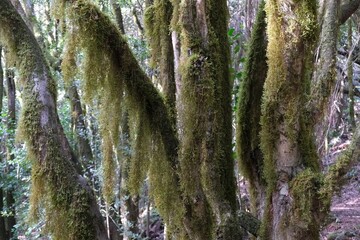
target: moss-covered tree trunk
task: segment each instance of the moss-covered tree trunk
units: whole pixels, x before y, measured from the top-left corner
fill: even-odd
[[[325,145],[325,141],[327,137],[329,120],[328,118],[329,108],[329,100],[334,90],[336,79],[336,53],[337,49],[336,46],[338,37],[339,25],[339,20],[340,0],[328,0],[322,13],[322,18],[318,20],[322,21],[319,43],[319,47],[313,77],[311,90],[312,102],[312,109],[314,116],[315,127],[314,132],[315,130],[314,136],[316,136],[316,144],[320,155],[324,155]]]
[[[238,101],[237,128],[236,140],[237,144],[237,152],[239,160],[239,167],[241,172],[250,184],[251,210],[254,215],[261,219],[263,214],[265,199],[265,193],[266,187],[265,180],[262,175],[263,169],[263,157],[260,148],[260,141],[259,134],[260,130],[261,102],[263,91],[263,86],[266,78],[266,74],[268,69],[267,65],[266,50],[267,46],[266,29],[265,12],[264,8],[265,2],[261,2],[250,41],[244,72],[244,78],[241,83],[239,93]]]
[[[180,15],[179,22],[182,37],[180,70],[182,68],[181,102],[184,112],[179,117],[183,125],[180,152],[181,180],[186,206],[185,225],[191,239],[241,239],[241,233],[235,217],[236,211],[236,205],[235,186],[231,142],[232,137],[231,116],[231,83],[229,75],[230,56],[227,35],[227,3],[223,0],[202,0],[198,1],[186,0],[181,2],[179,11]]]
[[[11,51],[12,56],[17,59],[16,65],[19,70],[23,87],[23,105],[19,129],[27,144],[30,156],[33,160],[32,171],[32,181],[33,185],[31,198],[32,212],[35,217],[41,205],[45,207],[47,229],[55,239],[107,239],[105,228],[96,202],[92,192],[85,179],[78,174],[77,167],[77,162],[62,129],[56,110],[56,86],[40,48],[35,38],[22,19],[8,0],[0,1],[0,28],[4,34],[1,38],[1,42],[5,44]]]
[[[170,26],[173,12],[173,6],[169,0],[155,0],[152,5],[149,5],[146,10],[145,19],[146,34],[149,40],[152,53],[153,66],[159,68],[159,79],[168,109],[171,117],[172,117],[173,127],[175,127],[176,117],[175,104],[176,106],[176,90],[174,66],[174,57]]]
[[[317,192],[319,165],[312,137],[312,130],[309,121],[310,117],[306,111],[306,93],[309,87],[312,62],[312,56],[317,35],[316,24],[316,0],[300,1],[270,0],[265,3],[268,22],[267,30],[269,39],[267,53],[269,68],[264,87],[261,122],[262,126],[260,135],[261,139],[261,146],[264,156],[264,172],[267,183],[267,193],[266,206],[261,234],[263,239],[274,239],[278,240],[293,239],[319,239],[319,226],[318,217],[320,212],[319,199]]]

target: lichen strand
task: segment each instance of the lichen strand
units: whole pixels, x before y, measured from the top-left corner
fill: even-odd
[[[259,7],[259,9],[252,33],[248,50],[244,71],[244,77],[241,82],[240,89],[238,94],[237,121],[237,130],[236,135],[237,153],[239,160],[239,168],[244,177],[250,181],[252,204],[255,207],[256,195],[255,183],[252,181],[259,181],[260,185],[264,181],[261,176],[263,169],[263,160],[259,149],[260,147],[260,141],[259,137],[260,127],[261,103],[264,82],[266,78],[267,68],[266,49],[267,45],[266,36],[266,26],[264,6],[265,2],[263,1]],[[252,209],[255,214],[255,209]]]
[[[139,149],[139,157],[134,157],[141,161],[135,164],[141,165],[142,171],[148,166],[146,155],[150,156],[151,142],[147,144],[155,134],[159,134],[165,150],[165,158],[171,167],[167,171],[173,172],[177,170],[177,157],[178,141],[176,137],[171,119],[162,97],[142,70],[115,24],[95,6],[83,0],[74,2],[69,1],[67,12],[69,23],[73,29],[78,29],[78,38],[80,42],[79,50],[84,53],[84,59],[82,63],[82,70],[85,82],[83,83],[85,95],[90,100],[98,98],[101,110],[100,122],[101,132],[103,136],[109,135],[112,143],[116,145],[121,114],[121,106],[125,104],[130,111],[130,117],[138,122],[134,137],[135,149]],[[172,215],[168,211],[179,207],[176,201],[169,201],[163,200],[168,206],[161,205],[160,211],[168,216]],[[171,199],[176,197],[181,198],[177,186],[170,186],[176,189],[170,193],[177,192],[176,196],[166,195]],[[165,187],[158,184],[164,184],[164,182],[151,182],[150,184],[156,188]],[[178,182],[176,175],[172,174],[173,180],[165,183]],[[139,183],[135,183],[134,189],[138,188]],[[156,173],[160,175],[165,174],[158,171]],[[140,155],[145,156],[140,160]],[[133,173],[138,174],[134,169]],[[145,131],[140,131],[141,127]]]
[[[177,183],[174,180],[173,172],[167,171],[171,167],[165,157],[164,148],[160,136],[156,135],[157,136],[153,136],[152,145],[152,151],[151,158],[152,158],[149,169],[149,177],[150,183],[157,183],[150,185],[150,192],[151,196],[155,201],[161,215],[165,222],[169,227],[166,232],[172,236],[181,239],[185,235],[185,231],[182,225],[183,218],[184,214],[184,209],[181,200],[178,196],[176,191],[177,187],[176,188]],[[178,206],[174,209],[173,206]],[[158,174],[159,171],[162,174]]]
[[[135,114],[130,106],[130,120],[131,126],[130,130],[131,136],[132,153],[130,166],[129,173],[129,177],[128,186],[129,190],[132,195],[138,195],[140,192],[143,183],[146,177],[148,172],[151,159],[151,151],[152,141],[151,132],[148,123],[143,119],[147,117],[141,112]]]
[[[67,32],[68,36],[65,37],[66,40],[64,54],[62,59],[61,66],[63,77],[65,82],[69,83],[73,81],[73,79],[76,75],[78,73],[77,66],[76,61],[77,63],[77,54],[78,50],[77,47],[77,43],[80,41],[77,39],[78,35],[77,33],[74,29],[73,31],[69,31]]]
[[[70,31],[68,34],[66,51],[64,56],[66,56],[62,65],[65,78],[72,78],[76,72],[76,56],[81,49],[84,55],[84,59],[81,63],[81,73],[85,81],[82,83],[84,94],[84,98],[87,103],[91,104],[96,100],[100,110],[100,130],[103,140],[102,147],[104,162],[103,161],[104,189],[104,194],[106,201],[111,202],[114,186],[115,188],[115,155],[113,146],[117,146],[119,133],[119,125],[122,108],[123,88],[123,78],[120,70],[111,59],[113,57],[109,47],[105,51],[100,46],[108,40],[102,34],[103,31],[108,31],[110,21],[99,22],[95,21],[99,12],[94,6],[84,4],[81,1],[73,6],[73,12],[70,11],[69,15],[72,22],[69,27]],[[83,18],[93,19],[93,21],[88,21],[84,26],[82,21],[78,21]],[[76,17],[75,14],[81,14]]]

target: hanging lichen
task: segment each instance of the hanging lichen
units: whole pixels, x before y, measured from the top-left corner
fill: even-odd
[[[140,192],[143,183],[146,177],[148,172],[151,159],[150,155],[152,143],[151,138],[151,131],[149,128],[148,123],[144,119],[146,116],[140,112],[136,113],[130,110],[131,111],[130,118],[131,127],[130,129],[131,135],[132,149],[131,164],[130,162],[129,177],[128,186],[129,190],[132,195],[138,195]]]
[[[149,170],[149,177],[150,183],[157,183],[150,185],[150,192],[152,197],[156,203],[162,217],[169,227],[167,230],[172,236],[176,236],[180,237],[184,235],[185,231],[181,226],[183,221],[184,209],[180,200],[177,196],[177,189],[173,187],[177,184],[173,179],[177,179],[172,175],[176,172],[167,171],[171,167],[165,157],[164,148],[159,135],[155,135],[152,140],[152,153],[151,158],[152,158]],[[172,208],[175,205],[179,207]]]
[[[107,16],[100,12],[98,8],[84,0],[68,3],[66,14],[72,29],[77,29],[79,48],[83,55],[81,66],[82,75],[84,79],[83,88],[85,99],[92,100],[97,99],[100,109],[100,127],[103,140],[107,139],[106,144],[116,145],[119,134],[119,126],[121,114],[121,106],[125,104],[129,111],[130,117],[136,124],[131,133],[133,146],[132,160],[129,178],[134,191],[138,190],[151,162],[158,160],[146,157],[151,155],[152,137],[158,135],[164,148],[163,154],[170,167],[166,169],[174,180],[163,182],[157,182],[161,177],[153,178],[156,182],[149,182],[156,190],[165,187],[175,189],[161,196],[162,202],[158,203],[160,198],[154,196],[155,204],[160,206],[159,211],[166,216],[171,216],[170,210],[181,207],[178,202],[172,199],[180,199],[177,176],[173,173],[177,172],[177,157],[178,141],[164,101],[154,86],[141,69],[120,32]],[[109,151],[113,146],[102,146]],[[178,224],[178,221],[169,221],[169,224]],[[172,220],[180,217],[173,215]],[[155,172],[161,176],[165,173]],[[166,207],[163,203],[170,204]],[[106,154],[109,156],[114,154]],[[169,184],[164,186],[161,184]]]

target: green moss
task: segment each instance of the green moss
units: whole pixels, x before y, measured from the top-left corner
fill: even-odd
[[[306,229],[310,228],[310,226],[315,224],[314,219],[313,213],[318,210],[319,205],[318,196],[318,191],[320,184],[320,174],[307,169],[299,174],[292,180],[290,184],[291,194],[293,200],[292,207],[292,224],[297,225],[302,228]]]
[[[351,163],[354,151],[355,146],[352,144],[336,161],[336,163],[329,168],[328,172],[325,176],[323,180],[323,184],[320,190],[319,189],[320,198],[322,202],[322,206],[321,211],[327,214],[330,210],[331,201],[334,194],[339,191],[342,185],[342,178],[347,172]]]

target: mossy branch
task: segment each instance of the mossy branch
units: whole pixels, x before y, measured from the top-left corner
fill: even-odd
[[[240,226],[250,233],[256,237],[259,235],[259,230],[261,225],[261,221],[254,217],[254,216],[247,212],[240,212],[238,216],[239,218],[239,222]]]
[[[100,49],[106,56],[117,71],[118,75],[117,81],[123,81],[128,96],[139,108],[143,109],[147,116],[151,128],[160,133],[171,166],[173,170],[177,170],[177,158],[178,140],[166,107],[164,100],[151,81],[142,70],[132,53],[126,41],[116,27],[105,14],[93,5],[82,0],[77,1],[66,1],[72,3],[70,10],[70,15],[75,24],[79,26],[79,32],[83,37],[87,37],[91,36],[93,43],[92,47]]]
[[[132,53],[126,41],[114,23],[94,5],[84,0],[77,1],[67,1],[66,16],[71,29],[76,29],[78,51],[82,51],[84,55],[81,68],[84,77],[83,81],[85,95],[89,97],[88,100],[96,100],[100,102],[100,125],[103,138],[110,134],[113,144],[119,135],[118,131],[122,113],[120,105],[125,103],[131,118],[140,123],[136,127],[142,126],[147,131],[138,132],[134,135],[135,143],[134,166],[141,164],[142,168],[133,169],[140,177],[146,175],[147,171],[146,166],[153,166],[159,163],[153,161],[164,161],[167,166],[166,173],[162,171],[155,172],[150,170],[150,184],[154,190],[166,183],[167,187],[175,190],[162,193],[158,191],[152,191],[155,195],[155,202],[166,223],[174,225],[179,223],[178,218],[182,213],[176,214],[170,211],[176,207],[181,212],[180,192],[178,172],[178,141],[172,119],[165,101],[151,81],[143,71]],[[141,179],[137,179],[131,184],[133,188],[139,188]],[[104,158],[104,162],[112,161],[110,154],[108,158]],[[66,53],[74,54],[71,50]],[[130,170],[131,176],[135,173]],[[67,57],[71,60],[75,57]],[[135,178],[130,176],[130,180]]]
[[[324,177],[323,184],[319,192],[323,202],[324,210],[328,212],[331,202],[332,196],[341,189],[343,185],[347,182],[344,177],[348,172],[351,167],[360,159],[360,127],[357,127],[351,143],[347,150],[340,155],[336,160],[335,164],[330,167],[327,173]]]

